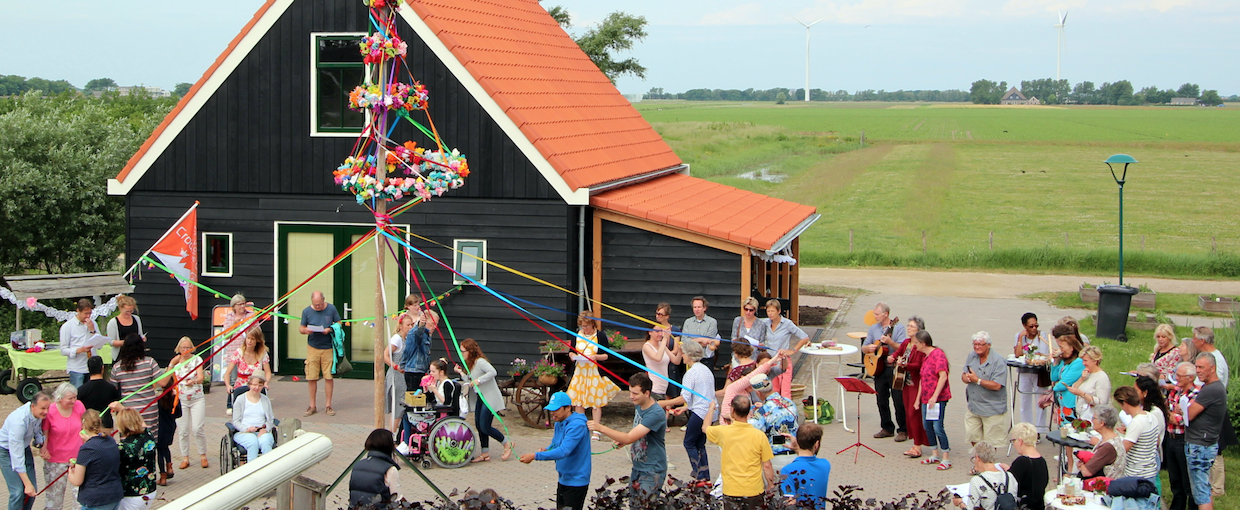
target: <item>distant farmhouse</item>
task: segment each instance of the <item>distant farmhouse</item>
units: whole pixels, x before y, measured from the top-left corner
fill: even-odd
[[[1001,105],[1038,105],[1042,104],[1040,100],[1035,97],[1027,98],[1018,90],[1014,87],[1011,87],[1004,95],[1001,101]]]
[[[1170,106],[1196,106],[1198,103],[1198,99],[1194,97],[1175,97],[1171,99]]]
[[[171,97],[172,92],[158,87],[130,86],[123,87],[109,87],[108,91],[116,92],[121,96],[127,96],[139,90],[145,90],[151,97],[160,98]],[[103,92],[97,90],[94,94],[95,97],[100,97]]]

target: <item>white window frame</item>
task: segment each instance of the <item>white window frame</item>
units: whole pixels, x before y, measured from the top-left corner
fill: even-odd
[[[225,232],[202,232],[200,242],[200,257],[201,263],[200,276],[209,277],[233,277],[234,263],[233,255],[234,251],[233,242],[233,234]],[[228,272],[213,272],[208,270],[208,245],[207,240],[208,236],[223,236],[227,238],[227,250]]]
[[[365,126],[357,132],[347,131],[334,131],[322,132],[318,130],[317,113],[317,77],[318,73],[317,42],[319,37],[364,37],[369,34],[363,32],[311,32],[309,36],[309,87],[310,137],[332,137],[355,138],[365,131]],[[369,125],[369,112],[366,112],[367,120],[365,125]],[[368,76],[369,72],[369,66],[365,66]]]
[[[483,285],[487,285],[488,264],[485,262],[488,258],[488,244],[487,240],[477,239],[453,239],[453,246],[454,249],[453,266],[453,285],[473,285],[470,281],[461,277],[457,272],[463,273],[461,265],[466,255],[463,249],[466,244],[475,244],[480,245],[481,249],[480,260],[476,261],[480,265],[481,278],[473,278],[477,283]]]

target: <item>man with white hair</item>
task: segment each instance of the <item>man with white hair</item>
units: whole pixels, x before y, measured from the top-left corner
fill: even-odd
[[[1183,361],[1176,366],[1175,377],[1175,385],[1168,395],[1166,402],[1170,416],[1167,417],[1167,432],[1163,444],[1163,460],[1168,476],[1172,496],[1169,504],[1169,510],[1184,510],[1197,507],[1192,497],[1186,458],[1185,437],[1188,408],[1200,389],[1195,383],[1197,372],[1193,362]]]
[[[776,472],[794,460],[797,453],[792,442],[798,431],[797,408],[793,401],[774,391],[772,384],[766,374],[757,374],[749,379],[751,387],[758,395],[759,399],[755,401],[749,417],[749,424],[767,436],[775,458],[771,461]]]
[[[972,336],[972,350],[968,355],[963,368],[962,380],[966,385],[966,394],[967,406],[965,424],[967,438],[973,445],[983,441],[990,444],[1002,444],[1008,432],[1009,414],[1006,386],[1008,369],[1003,358],[994,354],[991,349],[992,342],[989,333],[985,331],[979,331]]]
[[[1211,468],[1216,464],[1220,437],[1227,418],[1227,400],[1226,391],[1217,374],[1217,367],[1214,356],[1207,352],[1201,352],[1194,362],[1199,378],[1204,384],[1187,409],[1188,424],[1185,435],[1186,458],[1192,495],[1200,510],[1213,510],[1212,491],[1209,476]]]

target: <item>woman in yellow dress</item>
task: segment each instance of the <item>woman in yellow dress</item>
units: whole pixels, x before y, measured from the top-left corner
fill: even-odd
[[[579,338],[576,343],[576,352],[570,356],[577,364],[567,392],[575,408],[582,412],[587,408],[591,408],[594,422],[601,422],[602,409],[621,389],[610,380],[600,375],[596,361],[600,362],[607,359],[609,355],[598,352],[597,321],[583,312],[578,319],[579,335],[590,340],[589,342]],[[594,439],[598,439],[597,432]]]

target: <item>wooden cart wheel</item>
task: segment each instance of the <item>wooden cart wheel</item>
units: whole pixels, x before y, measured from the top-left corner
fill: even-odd
[[[544,409],[548,402],[553,388],[539,384],[537,377],[530,373],[520,379],[513,391],[511,400],[526,423],[531,427],[542,429],[550,428],[550,413]]]

